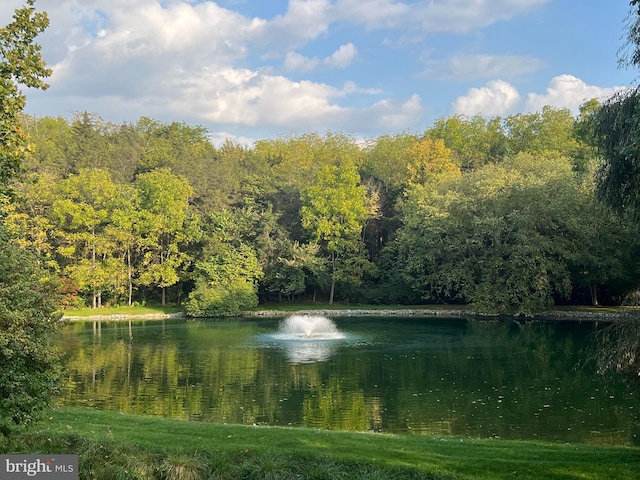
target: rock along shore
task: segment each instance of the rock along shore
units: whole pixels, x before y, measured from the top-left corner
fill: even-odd
[[[322,315],[330,317],[364,317],[368,316],[387,317],[432,317],[494,320],[510,318],[515,319],[534,320],[579,321],[610,321],[620,318],[624,313],[623,309],[619,312],[606,312],[557,310],[547,311],[529,315],[511,315],[481,314],[467,309],[384,309],[380,310],[374,309],[325,309],[323,310],[303,310],[288,312],[272,310],[265,310],[245,312],[242,316],[251,317],[276,317],[296,314],[301,315]]]
[[[545,320],[568,321],[612,321],[620,318],[624,313],[624,309],[619,312],[604,311],[600,312],[593,311],[554,310],[528,315],[515,315],[511,316],[503,315],[480,314],[466,309],[444,309],[321,309],[307,310],[303,309],[295,311],[261,310],[244,312],[241,316],[246,317],[261,318],[282,317],[290,315],[320,315],[332,317],[422,317],[457,318],[487,320],[493,320],[511,318],[517,320]],[[64,315],[62,319],[71,321],[86,320],[93,321],[146,320],[186,318],[186,314],[182,312],[164,314],[160,313],[138,314],[115,314],[82,316]]]

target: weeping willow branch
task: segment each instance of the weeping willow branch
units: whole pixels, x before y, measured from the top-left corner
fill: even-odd
[[[630,312],[622,319],[599,331],[596,335],[596,347],[595,356],[597,371],[600,375],[621,374],[630,380],[640,383],[640,315],[634,312]]]
[[[629,13],[626,20],[625,29],[626,33],[625,38],[625,42],[618,52],[618,66],[622,68],[633,67],[640,67],[640,0],[630,0],[630,6]]]
[[[634,213],[640,211],[640,87],[618,92],[607,100],[596,113],[594,120],[594,130],[598,143],[599,150],[603,158],[603,162],[598,173],[598,194],[600,198],[620,212]]]

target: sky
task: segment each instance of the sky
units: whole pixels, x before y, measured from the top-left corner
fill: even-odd
[[[86,110],[114,123],[135,122],[143,116],[164,122],[178,122],[205,127],[216,145],[228,138],[247,146],[260,139],[332,131],[367,139],[406,132],[421,133],[439,118],[460,114],[492,117],[539,111],[545,105],[570,109],[576,114],[583,101],[593,98],[603,99],[636,80],[637,72],[618,68],[617,61],[629,5],[627,0],[102,0],[36,0],[36,8],[47,12],[51,26],[38,38],[46,62],[53,70],[48,91],[27,90],[27,114],[70,118]],[[10,23],[14,9],[24,5],[22,0],[1,0],[0,25]]]

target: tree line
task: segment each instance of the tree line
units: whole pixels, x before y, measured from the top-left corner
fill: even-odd
[[[584,103],[577,118],[568,110],[548,107],[539,112],[492,118],[456,116],[440,119],[424,132],[386,135],[363,142],[343,133],[328,132],[261,140],[248,147],[229,141],[217,149],[203,127],[141,118],[135,123],[113,124],[85,111],[70,119],[22,116],[22,124],[34,148],[25,156],[23,174],[13,185],[16,201],[5,206],[6,225],[21,246],[36,253],[42,265],[63,283],[66,305],[114,305],[150,301],[183,303],[192,315],[233,315],[262,301],[313,300],[387,304],[466,303],[481,311],[506,313],[539,311],[559,302],[588,303],[621,302],[636,290],[637,249],[633,221],[595,198],[600,161],[594,121],[603,107],[594,100]]]

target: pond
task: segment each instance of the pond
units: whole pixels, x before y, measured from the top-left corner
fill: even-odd
[[[334,318],[336,329],[325,335],[278,329],[282,319],[179,320],[80,322],[66,326],[57,339],[65,352],[66,381],[61,390],[60,403],[148,415],[222,423],[313,427],[323,429],[430,435],[438,437],[518,439],[626,445],[640,445],[639,396],[620,381],[599,376],[583,360],[595,327],[593,323],[499,322],[394,317],[390,318]]]

